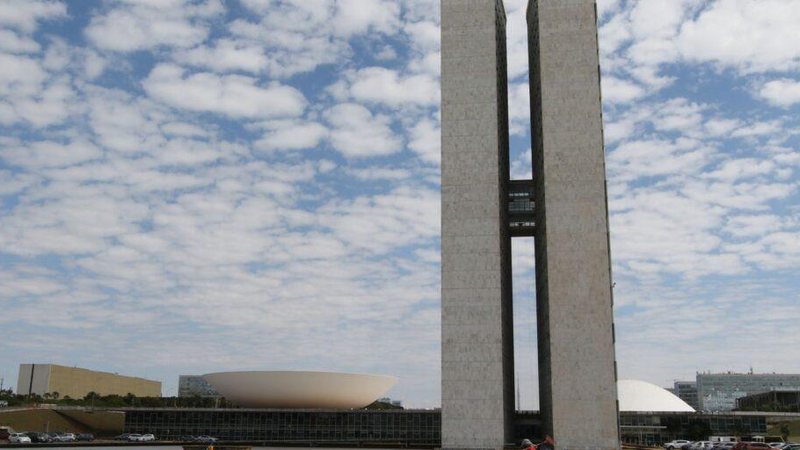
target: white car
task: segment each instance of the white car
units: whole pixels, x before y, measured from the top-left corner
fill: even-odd
[[[9,436],[9,443],[25,443],[29,444],[31,443],[31,439],[26,435],[21,433],[11,433]]]
[[[681,449],[682,446],[687,444],[691,444],[691,441],[685,440],[681,440],[677,439],[679,440],[674,440],[670,442],[663,444],[663,447],[667,450],[672,450]]]
[[[694,450],[707,450],[713,447],[714,443],[710,441],[697,441],[692,445],[691,449]]]
[[[76,441],[76,437],[75,434],[71,433],[59,433],[55,439],[55,440],[61,442],[72,442]]]
[[[141,441],[142,434],[130,434],[127,436],[127,440],[131,442],[136,442]]]
[[[142,434],[139,440],[139,441],[144,442],[148,442],[157,440],[153,434],[144,434],[143,436]]]

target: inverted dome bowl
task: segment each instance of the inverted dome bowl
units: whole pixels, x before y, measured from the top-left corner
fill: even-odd
[[[397,378],[392,376],[326,372],[294,371],[241,371],[237,372],[222,372],[206,374],[202,377],[227,400],[244,407],[263,408],[344,409],[361,408],[370,404],[386,392],[397,382]]]

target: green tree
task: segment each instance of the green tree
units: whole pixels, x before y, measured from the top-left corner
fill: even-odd
[[[788,425],[789,424],[784,423],[780,425],[780,432],[782,437],[784,441],[787,441],[790,434],[790,429]]]

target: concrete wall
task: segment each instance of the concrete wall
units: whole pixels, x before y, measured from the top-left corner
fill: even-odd
[[[533,155],[536,207],[536,272],[540,391],[540,400],[544,430],[554,436],[558,448],[579,449],[617,449],[619,441],[609,245],[595,4],[593,0],[531,0],[528,9]]]
[[[50,364],[21,364],[19,374],[17,393],[28,394],[31,367],[33,367],[34,380],[32,393],[41,395],[58,392],[60,397],[82,398],[88,393],[93,391],[101,395],[108,395],[115,394],[123,396],[131,393],[137,396],[152,396],[157,397],[161,395],[161,382],[135,377],[124,376],[106,372],[93,371],[88,369],[74,368]]]
[[[510,239],[508,235],[506,206],[508,171],[507,89],[505,51],[505,15],[501,0],[441,0],[442,72],[442,320],[442,448],[501,448],[510,438],[513,409],[513,347],[511,305]]]
[[[29,408],[30,409],[18,409],[11,411],[0,410],[0,425],[9,426],[16,431],[55,432],[59,431],[79,433],[90,432],[98,436],[111,436],[122,433],[125,420],[125,413],[114,411],[84,411]]]
[[[41,395],[48,392],[50,373],[50,365],[46,364],[21,364],[18,372],[17,393],[25,395],[30,394],[36,394]]]

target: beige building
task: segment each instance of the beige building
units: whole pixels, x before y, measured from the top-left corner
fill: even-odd
[[[68,367],[51,364],[20,364],[16,393],[25,395],[34,394],[40,395],[58,393],[60,398],[68,396],[75,399],[82,398],[88,393],[93,391],[101,395],[108,395],[115,394],[124,396],[130,393],[140,397],[156,397],[161,396],[161,382],[137,377],[122,376],[117,374],[72,367]]]

